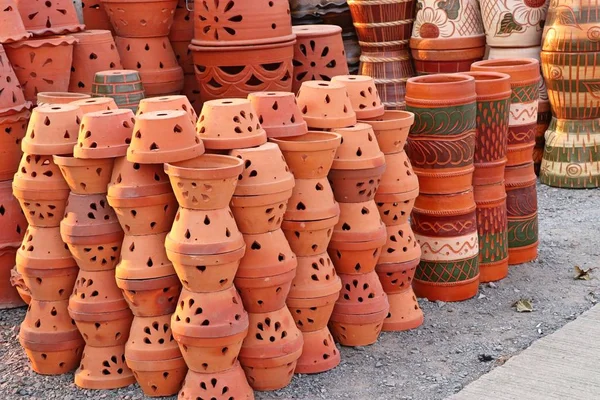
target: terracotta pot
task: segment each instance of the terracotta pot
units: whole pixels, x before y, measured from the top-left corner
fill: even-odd
[[[354,170],[381,167],[385,163],[385,159],[376,140],[373,130],[370,125],[363,123],[359,123],[351,127],[335,129],[334,132],[339,133],[342,137],[342,144],[337,150],[333,164],[331,169],[344,170]]]
[[[194,36],[194,23],[193,6],[188,4],[185,0],[178,0],[174,15],[174,22],[169,33],[169,38],[172,44],[175,42],[186,42],[186,50],[187,52],[187,47]]]
[[[91,1],[86,1],[84,4],[82,1],[82,10],[83,18],[85,23],[86,29],[91,30],[99,29],[100,30],[113,30],[112,26],[109,20],[104,7],[103,1],[99,0],[93,0]]]
[[[331,167],[337,150],[341,143],[341,135],[336,133],[311,131],[303,135],[283,138],[271,139],[271,141],[278,145],[291,171],[296,179],[320,179],[326,177]]]
[[[465,192],[442,196],[420,194],[415,204],[411,218],[412,227],[422,251],[421,261],[416,273],[413,283],[413,287],[418,297],[424,297],[432,301],[436,300],[447,301],[462,301],[473,297],[477,294],[479,282],[479,254],[475,206],[473,192],[470,190]]]
[[[236,360],[231,368],[222,371],[210,373],[201,373],[190,371],[186,376],[178,396],[178,400],[195,400],[198,398],[217,398],[224,393],[235,399],[246,400],[255,400],[253,391],[248,384],[244,371],[238,361]]]
[[[295,320],[297,326],[303,333],[312,333],[320,332],[324,334],[323,330],[327,329],[327,325],[334,308],[336,301],[339,296],[339,289],[341,286],[340,279],[336,277],[338,285],[335,292],[325,297],[303,298],[288,298],[287,305]],[[310,359],[309,355],[306,357]]]
[[[116,277],[120,279],[131,280],[136,280],[160,278],[173,275],[175,271],[164,250],[164,244],[166,233],[159,233],[157,234],[142,236],[135,236],[125,235],[123,242],[120,261],[116,268]]]
[[[408,78],[415,76],[415,69],[413,65],[412,58],[408,50],[395,51],[363,52],[360,58],[359,74],[373,77],[383,103],[386,109],[391,110],[404,110],[406,107],[405,99],[406,87],[406,82]]]
[[[246,373],[250,386],[255,390],[263,391],[280,389],[290,384],[298,359],[302,352],[303,341],[302,334],[296,326],[289,309],[285,306],[279,310],[267,313],[250,314],[249,332],[243,344],[239,357],[240,362]]]
[[[16,0],[2,0],[0,7],[2,10],[2,14],[0,14],[0,23],[3,27],[3,31],[0,37],[0,43],[10,43],[28,39],[33,35],[26,30],[18,10]]]
[[[509,121],[508,144],[507,155],[508,159],[507,166],[515,166],[531,161],[533,148],[535,144],[535,133],[537,126],[537,119],[539,95],[539,63],[536,59],[518,59],[485,60],[474,64],[471,69],[475,71],[488,71],[501,72],[509,75],[512,89],[510,117]]]
[[[114,99],[119,108],[127,108],[131,110],[135,113],[137,110],[139,102],[145,97],[145,94],[140,75],[137,71],[131,70],[113,70],[109,71],[103,71],[96,73],[92,87],[92,97],[110,97]]]
[[[339,206],[335,200],[331,187],[328,181],[324,179],[297,179],[292,196],[289,200],[284,218],[289,221],[312,221],[332,218],[340,214]]]
[[[73,49],[73,61],[69,86],[69,91],[74,92],[87,93],[91,93],[94,77],[97,72],[108,70],[119,70],[123,68],[121,62],[114,40],[109,30],[87,30],[84,32],[72,35],[78,40]]]
[[[82,115],[77,107],[67,104],[49,105],[38,107],[33,110],[32,114],[25,137],[22,142],[23,152],[38,155],[69,154],[73,153],[73,147],[77,140],[77,134]]]
[[[171,185],[162,165],[144,164],[134,163],[127,161],[126,157],[122,157],[115,160],[115,164],[111,181],[109,185],[108,196],[112,198],[121,199],[132,199],[149,196],[161,195],[172,192]]]
[[[171,183],[179,204],[187,209],[204,210],[215,210],[228,207],[231,198],[237,185],[238,177],[243,170],[243,164],[241,160],[233,157],[218,155],[204,155],[196,158],[178,163],[165,165],[165,171],[169,176]]]
[[[371,119],[359,121],[371,125],[381,151],[385,154],[389,154],[398,153],[403,151],[407,140],[410,128],[414,122],[414,115],[408,111],[385,111],[383,115]]]
[[[385,155],[386,165],[386,169],[381,178],[381,181],[378,188],[378,193],[405,193],[410,191],[419,186],[418,178],[414,171],[406,153],[404,152],[396,153]]]
[[[323,307],[328,307],[337,300],[341,286],[341,281],[337,275],[336,271],[332,262],[327,253],[322,253],[314,256],[298,257],[298,265],[288,298],[288,305],[292,309],[292,304],[298,308],[309,308],[307,304]],[[325,324],[312,326],[315,330],[320,329],[326,325],[329,315],[324,315],[320,318],[313,318],[313,321],[324,320]],[[311,330],[309,325],[315,322],[309,322],[307,323],[297,324],[301,330]],[[330,297],[335,295],[332,302]]]
[[[542,102],[541,99],[538,108],[538,117],[536,134],[535,139],[535,145],[533,153],[533,158],[536,175],[540,176],[541,166],[545,145],[545,134],[549,127],[552,119],[552,113],[550,107],[549,102]]]
[[[487,45],[494,47],[500,47],[519,48],[523,47],[538,46],[541,41],[544,24],[550,0],[545,0],[533,2],[522,0],[508,0],[502,1],[484,0],[479,2],[485,30]]]
[[[132,132],[136,121],[131,110],[115,110],[101,111],[85,114],[82,120],[77,143],[74,149],[74,155],[78,158],[111,158],[124,156],[132,140]]]
[[[374,168],[351,170],[353,169],[340,170],[342,169],[331,169],[328,176],[328,180],[331,185],[336,200],[340,202],[365,202],[373,199],[377,191],[381,181],[381,177],[386,169],[386,165],[385,164]]]
[[[303,332],[303,338],[304,342],[303,347],[302,354],[296,365],[295,374],[312,374],[324,372],[332,369],[338,366],[341,360],[341,357],[327,326],[321,330],[310,332]]]
[[[31,300],[31,295],[20,273],[19,274],[17,270],[15,265],[10,272],[10,281],[11,285],[15,288],[19,296],[26,305],[30,304]],[[11,264],[13,263],[12,259],[14,258],[14,251],[10,251],[5,254],[5,257],[11,257]]]
[[[181,295],[177,309],[172,317],[171,327],[175,339],[178,343],[188,366],[194,372],[211,373],[225,370],[235,363],[244,338],[248,332],[248,314],[244,311],[242,302],[234,287],[223,291],[206,293],[191,293],[184,289]]]
[[[261,126],[258,117],[249,100],[243,99],[225,99],[205,102],[196,127],[196,131],[198,135],[203,141],[207,149],[216,150],[227,150],[244,148],[258,146],[264,144],[267,139],[266,132]]]
[[[182,95],[175,95],[171,96],[155,97],[141,100],[137,113],[138,116],[144,113],[155,111],[176,110],[183,110],[187,113],[193,125],[196,125],[198,118],[195,111],[186,96]]]
[[[421,249],[415,238],[409,223],[391,226],[387,226],[387,241],[381,251],[381,255],[378,262],[379,264],[400,263],[409,261],[420,258],[421,254]]]
[[[64,240],[65,236],[80,237],[87,237],[117,233],[122,232],[114,212],[108,203],[104,194],[98,194],[82,195],[71,193],[67,205],[64,218],[61,222],[61,234]]]
[[[297,40],[294,49],[294,75],[293,91],[298,92],[303,81],[320,80],[330,81],[334,77],[341,75],[347,75],[349,72],[342,36],[342,28],[335,25],[301,25],[293,28]]]
[[[302,84],[301,88],[298,92],[297,100],[304,118],[309,128],[326,129],[344,128],[356,124],[356,115],[354,111],[346,88],[343,84],[336,82],[314,81],[307,81]]]
[[[107,111],[116,109],[117,106],[113,98],[108,97],[99,97],[95,98],[87,98],[71,102],[72,105],[78,106],[83,116],[84,114],[100,111]]]
[[[31,366],[32,370],[41,375],[61,375],[69,372],[78,367],[84,346],[82,338],[60,342],[44,343],[27,341],[19,337],[19,342],[24,349]]]
[[[122,291],[125,299],[131,310],[136,317],[143,317],[169,315],[173,313],[176,307],[181,288],[181,284],[175,274],[163,277],[144,279],[123,279],[119,273],[116,280],[118,286]]]
[[[311,221],[283,221],[282,227],[292,251],[299,257],[305,257],[320,254],[326,251],[333,232],[333,228],[337,223],[339,219],[339,214],[335,217],[323,220]]]
[[[54,163],[58,165],[62,174],[70,188],[72,193],[83,195],[90,194],[105,194],[107,191],[107,186],[111,178],[114,161],[113,159],[103,159],[89,160],[63,156],[53,156]]]
[[[117,312],[128,308],[127,303],[123,297],[121,291],[117,286],[114,277],[114,270],[94,271],[89,271],[81,270],[75,284],[72,295],[69,300],[69,308],[70,312],[91,314]]]
[[[21,142],[26,133],[28,121],[31,114],[29,111],[24,111],[14,115],[5,117],[0,117],[0,133],[4,133],[0,137],[0,180],[11,180],[18,168],[19,162],[22,156],[21,147]]]
[[[268,143],[254,148],[232,150],[230,155],[239,158],[244,161],[244,170],[240,175],[234,196],[253,196],[284,192],[294,188],[294,177],[288,167],[279,147],[274,143]]]
[[[37,106],[49,105],[64,104],[68,104],[78,100],[88,99],[91,97],[87,94],[83,93],[59,92],[38,92],[37,95]]]
[[[395,194],[377,193],[375,199],[382,221],[387,225],[399,225],[407,222],[416,199],[419,193],[417,188],[408,192]]]
[[[200,100],[204,102],[215,99],[226,98],[246,98],[250,93],[260,91],[281,91],[290,92],[292,88],[293,65],[292,64],[294,39],[289,41],[249,46],[238,46],[224,47],[216,46],[206,47],[191,45],[196,77],[200,91]],[[240,66],[240,60],[244,61]]]
[[[388,306],[387,297],[382,287],[377,274],[373,271],[357,275],[338,274],[342,282],[342,288],[334,309],[334,313],[341,314],[355,314],[359,315],[364,314],[371,314],[380,311]]]
[[[186,112],[178,110],[179,111],[164,111],[150,112],[139,116],[136,120],[133,137],[127,155],[128,161],[150,164],[177,162],[194,158],[204,153],[204,147],[201,140],[195,135],[193,127]]]
[[[423,75],[443,73],[459,73],[469,71],[471,64],[479,61],[484,57],[485,51],[485,47],[477,47],[470,49],[444,50],[426,50],[412,49],[411,53],[414,60],[415,70],[418,75]]]
[[[0,288],[2,291],[0,297],[0,309],[9,309],[23,306],[26,304],[18,291],[18,287],[27,288],[20,274],[16,271],[15,262],[15,257],[16,249],[13,247],[5,247],[0,250]]]
[[[231,208],[240,231],[244,234],[257,234],[275,231],[281,228],[288,200],[292,194],[292,190],[265,195],[251,196],[233,196],[231,203]]]
[[[37,36],[43,36],[63,34],[71,32],[78,32],[84,30],[85,26],[79,23],[75,8],[72,1],[66,0],[56,0],[50,3],[45,2],[41,0],[16,0],[17,7],[27,31]]]
[[[48,38],[33,39],[4,45],[5,49],[17,77],[23,89],[24,95],[27,101],[35,102],[37,93],[47,91],[68,92],[70,73],[73,55],[73,45],[77,40],[71,36],[61,36]],[[34,2],[19,1],[21,4]]]
[[[200,93],[199,86],[194,74],[184,74],[184,87],[181,94],[187,97],[194,109],[197,114],[200,114],[203,104],[200,97]]]
[[[92,236],[74,236],[61,234],[62,239],[67,244],[72,255],[76,261],[80,269],[88,271],[97,271],[114,270],[119,258],[123,239],[123,234],[121,230],[110,234],[100,234]]]
[[[218,3],[212,4],[208,2],[204,4],[195,3],[195,12],[197,16],[194,21],[194,37],[193,44],[201,46],[237,46],[254,45],[288,41],[293,38],[290,15],[289,3],[283,0],[274,0],[274,1],[255,4],[240,2],[229,4],[220,7]]]
[[[475,78],[464,75],[439,74],[408,79],[407,87],[407,109],[415,114],[415,124],[411,127],[407,152],[415,172],[419,179],[420,193],[435,194],[455,193],[467,190],[472,186],[473,161],[475,147],[476,105]],[[429,123],[434,118],[440,121],[433,124]]]
[[[377,243],[385,239],[385,226],[382,221],[377,210],[377,207],[374,201],[369,201],[360,203],[340,203],[340,218],[333,231],[332,241],[339,242],[362,242],[375,240]]]
[[[21,209],[17,200],[12,193],[11,181],[0,182],[0,223],[4,228],[0,233],[0,239],[1,247],[18,247],[23,237],[27,224],[24,214]]]
[[[349,94],[352,106],[356,114],[358,119],[365,119],[379,117],[384,114],[384,106],[382,103],[373,78],[368,76],[362,75],[357,76],[351,75],[342,75],[332,78],[333,81],[344,84]]]
[[[385,306],[383,310],[370,314],[347,314],[333,313],[329,323],[329,328],[335,341],[344,346],[364,346],[372,344],[376,342],[381,332],[383,323],[385,318],[388,313],[389,305],[386,297]]]
[[[258,92],[249,94],[248,99],[258,116],[258,120],[262,127],[266,132],[269,138],[276,138],[305,135],[308,131],[307,124],[303,119],[302,114],[297,104],[294,94],[287,92]]]
[[[123,198],[107,197],[108,202],[113,208],[123,230],[126,234],[134,236],[152,235],[156,234],[165,233],[170,230],[177,211],[177,202],[173,193],[166,193],[157,195],[139,197]]]
[[[168,36],[170,30],[173,23],[174,12],[177,4],[177,0],[102,0],[105,10],[116,33],[120,37],[125,37],[134,38],[141,37],[145,38],[150,37],[161,37]]]
[[[124,344],[119,346],[103,347],[96,347],[86,346],[83,352],[82,361],[78,369],[75,374],[74,381],[77,386],[86,389],[115,389],[128,386],[135,383],[135,378],[132,372],[126,364],[124,352]]]
[[[109,347],[115,345],[124,345],[129,337],[129,332],[133,318],[131,311],[127,307],[126,309],[114,312],[100,313],[89,313],[77,312],[70,309],[69,313],[75,322],[87,345],[95,347]]]

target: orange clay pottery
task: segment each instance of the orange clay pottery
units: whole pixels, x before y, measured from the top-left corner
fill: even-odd
[[[230,155],[239,158],[244,161],[244,171],[240,175],[234,196],[253,196],[284,192],[294,188],[294,177],[290,171],[282,154],[278,146],[274,143],[267,143],[258,147],[245,149],[239,149],[231,151]]]
[[[279,309],[284,306],[291,284],[296,272],[297,261],[287,242],[285,236],[281,230],[253,235],[243,235],[246,242],[246,253],[241,262],[235,278],[235,284],[242,298],[246,310],[251,313],[258,313],[271,312]]]
[[[407,221],[405,224],[386,226],[387,236],[387,241],[383,248],[382,248],[380,257],[378,261],[379,264],[384,264],[404,262],[414,260],[420,258],[421,254],[421,249],[415,238],[409,223]]]
[[[17,270],[15,266],[10,272],[10,283],[16,290],[19,296],[23,302],[27,305],[31,302],[31,296],[29,290],[24,283],[23,278]],[[14,252],[8,251],[4,257],[11,257],[11,262],[12,264],[12,259],[14,255]]]
[[[276,138],[302,135],[308,132],[307,124],[303,119],[302,114],[297,104],[294,94],[289,92],[259,92],[255,93],[251,93],[248,98],[257,114],[262,128],[266,131],[269,138]]]
[[[88,194],[102,194],[107,192],[107,186],[111,178],[114,161],[113,159],[80,159],[64,156],[54,156],[53,159],[56,165],[58,165],[62,174],[70,188],[72,193],[83,195]]]
[[[296,43],[294,46],[294,59],[293,90],[296,94],[300,88],[303,81],[318,80],[330,81],[334,77],[340,75],[347,75],[349,71],[342,35],[342,30],[339,26],[333,25],[302,25],[293,27],[293,31],[296,35]]]
[[[76,158],[111,158],[123,156],[125,155],[130,142],[135,122],[134,116],[131,110],[123,109],[121,110],[114,110],[98,111],[86,114],[83,116],[78,136],[78,139],[73,151]]]
[[[183,71],[176,59],[175,54],[167,37],[154,37],[136,38],[116,37],[115,40],[124,68],[133,70],[137,70],[140,74],[145,92],[147,96],[157,96],[173,94],[179,94],[183,87]]]
[[[61,104],[67,104],[79,100],[88,99],[91,97],[87,94],[83,93],[61,92],[39,92],[36,97],[37,99],[37,106]]]
[[[116,109],[117,106],[113,98],[107,97],[97,97],[95,98],[87,98],[74,101],[71,102],[72,105],[78,106],[82,114],[83,115],[94,112],[99,111],[107,111]]]
[[[2,91],[0,94],[0,116],[13,115],[18,112],[23,112],[27,109],[31,108],[31,102],[25,100],[24,93],[6,53],[4,47],[0,46],[0,74],[3,78],[0,84],[0,88]]]
[[[116,277],[119,279],[132,280],[144,280],[165,277],[173,275],[175,271],[164,250],[165,233],[140,236],[125,235],[123,242],[120,261],[116,268]]]
[[[284,218],[288,221],[311,221],[327,219],[339,215],[339,207],[334,198],[333,192],[326,178],[320,179],[297,179],[292,196],[289,200]]]
[[[137,117],[131,144],[127,152],[127,161],[151,164],[177,162],[194,158],[204,153],[204,147],[202,141],[195,135],[194,128],[186,112],[181,110],[169,110],[145,113]]]
[[[83,32],[72,35],[77,39],[73,49],[73,61],[69,86],[69,92],[91,93],[93,80],[96,72],[111,70],[118,70],[122,69],[120,57],[113,38],[109,30],[87,30]]]
[[[110,200],[117,199],[127,200],[149,196],[162,195],[166,193],[172,193],[170,182],[161,164],[140,164],[127,161],[126,157],[116,158],[111,181],[108,186],[108,196]]]
[[[96,347],[86,346],[83,352],[80,365],[75,374],[74,380],[76,385],[81,388],[88,389],[114,389],[128,386],[135,383],[135,378],[132,372],[126,364],[124,352],[124,345],[104,347]]]
[[[73,312],[90,314],[107,313],[117,312],[128,308],[127,303],[123,297],[121,291],[117,286],[114,277],[114,270],[92,271],[80,270],[79,275],[75,283],[72,295],[69,300],[69,310]]]
[[[472,188],[465,192],[441,196],[420,194],[416,201],[411,218],[411,224],[416,238],[422,249],[421,261],[417,269],[413,283],[413,287],[418,297],[424,297],[432,301],[439,300],[448,302],[465,300],[473,297],[477,294],[479,282],[478,241],[476,218],[476,208]]]
[[[157,37],[168,36],[172,25],[176,6],[178,0],[101,0],[118,37],[138,38]]]
[[[292,189],[281,192],[254,196],[233,196],[230,205],[240,231],[244,234],[255,234],[275,231],[281,228],[288,200],[292,194]]]
[[[375,118],[359,121],[371,125],[374,132],[381,151],[385,154],[397,153],[403,151],[409,134],[410,128],[413,124],[415,119],[414,114],[406,111],[400,111],[390,110],[384,112],[384,114]]]
[[[0,230],[0,239],[1,247],[18,247],[23,237],[27,224],[25,216],[12,192],[12,186],[11,181],[2,181],[0,184],[0,223],[4,229]]]
[[[79,364],[84,344],[83,340],[67,311],[68,301],[54,301],[50,302],[31,300],[24,320],[21,324],[19,334],[19,341],[24,348],[33,370],[37,373],[44,375],[58,375],[66,373],[76,368]]]
[[[23,152],[38,155],[71,154],[74,146],[77,140],[77,134],[82,115],[77,107],[67,104],[62,104],[52,105],[48,104],[34,109],[31,117],[25,137],[22,142]]]
[[[377,193],[375,199],[381,218],[386,225],[395,225],[407,222],[416,199],[419,193],[418,187],[404,193]]]
[[[140,101],[137,113],[138,116],[144,113],[155,111],[174,110],[182,110],[187,112],[192,123],[195,127],[198,118],[194,109],[185,95],[173,95],[171,96],[166,96],[147,98]]]
[[[336,152],[341,143],[341,135],[336,133],[326,132],[311,131],[303,135],[283,138],[274,139],[270,140],[278,145],[291,171],[296,179],[318,179],[327,177],[329,171],[333,162]]]
[[[84,30],[85,26],[79,23],[76,11],[73,2],[68,0],[55,0],[51,2],[40,0],[16,0],[17,7],[26,29],[36,36],[46,36],[63,34],[71,32],[78,32]]]
[[[192,7],[188,6],[185,0],[179,0],[175,12],[173,25],[169,34],[169,38],[179,64],[183,69],[185,75],[190,76],[195,83],[193,60],[192,62],[191,51],[188,47],[194,35],[194,17]]]
[[[196,127],[196,131],[198,135],[203,141],[207,149],[216,150],[227,150],[245,148],[257,146],[264,144],[267,139],[267,135],[265,131],[261,126],[257,115],[250,102],[245,99],[224,99],[220,100],[214,100],[205,102]]]
[[[255,390],[264,391],[281,389],[290,383],[298,360],[302,352],[303,341],[302,334],[296,326],[293,317],[286,306],[274,312],[249,314],[249,330],[248,335],[244,341],[239,357],[240,362],[246,373],[250,386]]]
[[[222,371],[210,373],[201,373],[190,371],[186,376],[178,396],[178,400],[195,400],[199,398],[216,399],[224,395],[234,399],[245,400],[255,400],[253,391],[247,381],[244,371],[236,359],[231,368]]]
[[[203,104],[200,99],[200,92],[198,87],[198,83],[195,78],[195,74],[184,74],[184,87],[182,90],[182,95],[185,95],[187,97],[197,114],[200,114],[201,110]]]
[[[283,221],[282,228],[293,252],[299,257],[313,256],[327,251],[327,248],[333,233],[333,228],[337,223],[339,219],[339,215],[325,220],[307,221]]]
[[[112,97],[120,108],[126,108],[136,112],[138,107],[139,101],[145,97],[140,75],[137,71],[131,70],[110,70],[97,72],[94,78],[94,82],[92,85],[92,97]]]
[[[238,177],[243,172],[243,162],[238,158],[220,155],[208,154],[189,160],[172,164],[165,164],[165,171],[169,177],[179,205],[188,209],[203,210],[214,210],[228,207],[231,198],[236,188]]]
[[[22,158],[12,184],[14,195],[19,202],[29,225],[40,227],[57,227],[64,216],[65,207],[70,191],[58,167],[53,161],[52,156],[44,156],[24,154]]]
[[[336,82],[316,81],[305,81],[302,85],[298,93],[297,100],[303,116],[309,128],[325,129],[342,128],[356,124],[357,120],[348,93],[344,84]]]
[[[177,308],[171,319],[171,328],[175,339],[178,343],[183,356],[190,370],[203,373],[211,373],[225,370],[234,364],[240,350],[242,343],[248,332],[248,315],[243,308],[242,301],[234,287],[219,292],[201,293],[192,293],[183,288]]]
[[[21,147],[21,142],[26,133],[28,121],[31,114],[28,110],[6,117],[0,117],[0,150],[0,180],[11,180],[18,168],[19,163],[22,156]]]
[[[91,1],[86,1],[84,4],[82,1],[82,7],[83,19],[85,23],[86,29],[91,30],[113,30],[112,25],[111,25],[105,10],[104,5],[102,0],[93,0]]]
[[[117,274],[116,282],[118,287],[122,290],[125,299],[131,310],[136,317],[143,317],[163,315],[171,315],[174,311],[176,307],[181,288],[181,284],[178,278],[175,274],[163,277],[144,279],[124,279],[121,277],[122,269],[120,269]]]
[[[366,119],[379,117],[384,114],[384,106],[382,103],[373,78],[369,76],[361,75],[343,75],[335,76],[331,81],[342,83],[346,88],[353,108],[358,119]]]
[[[358,242],[374,240],[378,242],[385,236],[385,227],[378,212],[377,207],[374,201],[368,201],[361,203],[339,203],[340,207],[340,218],[334,229],[332,240],[339,242]]]
[[[312,374],[321,373],[332,369],[339,365],[341,358],[340,353],[336,346],[333,338],[328,328],[326,327],[320,330],[302,333],[304,343],[303,346],[302,354],[297,363],[295,370],[295,374]]]
[[[129,339],[125,347],[125,354],[127,365],[132,369],[138,383],[147,396],[152,397],[170,396],[176,394],[180,388],[188,370],[177,344],[172,335],[170,327],[171,315],[165,315],[157,317],[136,317],[133,322]]]
[[[242,247],[244,243],[242,236],[238,229],[232,213],[228,208],[213,210],[192,210],[180,208],[176,215],[172,228],[165,241],[165,246],[169,251],[191,255],[212,255],[234,251]]]
[[[385,155],[386,165],[386,169],[381,178],[381,181],[378,188],[378,193],[404,193],[410,191],[414,188],[419,186],[418,178],[414,171],[406,153],[404,152]]]
[[[23,90],[26,101],[35,102],[37,93],[46,91],[57,92],[68,92],[70,72],[73,56],[73,46],[77,39],[71,36],[59,36],[47,38],[32,39],[5,45],[6,52]],[[29,1],[21,1],[21,3],[29,3]]]
[[[0,9],[2,9],[0,16],[0,24],[3,28],[2,32],[0,35],[0,44],[9,43],[27,39],[33,35],[27,31],[19,14],[19,11],[17,7],[17,0],[3,0],[0,4]]]
[[[82,335],[88,346],[101,347],[125,344],[129,336],[129,332],[133,318],[131,311],[127,308],[118,311],[93,313],[79,312],[69,309],[69,313],[71,317],[76,323],[78,329]]]
[[[455,193],[468,190],[472,186],[473,159],[475,148],[476,104],[475,80],[472,76],[457,74],[437,74],[410,78],[407,83],[407,92],[406,96],[407,110],[415,114],[415,123],[411,128],[408,143],[408,155],[419,180],[420,192],[427,194],[440,194]],[[438,123],[432,124],[428,122],[431,118],[440,119]]]
[[[298,257],[298,265],[288,298],[288,304],[294,313],[299,314],[303,312],[294,312],[292,305],[293,302],[294,307],[304,309],[311,299],[322,307],[333,307],[330,301],[330,297],[334,295],[333,304],[337,299],[341,286],[341,282],[336,272],[333,264],[326,252],[315,256]],[[319,321],[324,320],[325,324],[320,325],[315,322],[310,322],[313,331],[319,329],[325,326],[329,317],[316,318],[316,312],[313,321]],[[297,324],[303,330],[312,330],[302,324]]]
[[[59,228],[38,228],[30,226],[25,233],[23,241],[16,254],[16,267],[31,295],[35,300],[52,301],[67,300],[72,292],[79,270],[67,247],[61,239]]]

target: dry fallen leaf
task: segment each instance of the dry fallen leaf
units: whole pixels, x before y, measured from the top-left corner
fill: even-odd
[[[500,356],[496,361],[496,364],[499,366],[503,365],[512,357],[509,355],[502,355],[504,356]]]
[[[575,274],[574,277],[575,280],[590,280],[591,278],[590,274],[595,268],[590,268],[586,270],[583,269],[578,266],[575,266],[574,269]]]
[[[513,307],[515,307],[517,312],[521,313],[534,311],[533,307],[531,303],[531,300],[525,299],[521,299],[519,300],[513,304]]]

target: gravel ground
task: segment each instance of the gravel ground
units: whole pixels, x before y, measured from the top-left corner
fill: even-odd
[[[598,266],[600,252],[597,223],[600,219],[600,198],[598,190],[572,191],[539,186],[541,256],[536,262],[512,268],[508,278],[494,285],[481,285],[479,297],[462,303],[441,303],[421,302],[426,318],[424,326],[409,332],[383,334],[377,344],[363,348],[342,348],[342,364],[333,371],[315,376],[296,376],[290,386],[278,392],[257,394],[258,400],[279,399],[313,400],[317,399],[422,400],[442,400],[526,348],[536,339],[551,333],[593,306],[600,297],[600,285],[594,274],[600,276],[600,272],[594,270],[591,281],[573,280],[574,265],[589,268]],[[136,386],[114,391],[93,392],[78,389],[72,382],[72,374],[56,377],[43,377],[32,372],[17,341],[18,327],[25,313],[24,309],[0,311],[0,395],[7,399],[54,399],[69,400],[89,398],[135,400],[145,398]],[[535,311],[531,313],[518,313],[511,306],[521,298],[532,299]]]

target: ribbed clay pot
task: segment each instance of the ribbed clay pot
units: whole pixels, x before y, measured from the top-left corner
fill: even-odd
[[[70,72],[73,56],[73,46],[76,40],[73,36],[60,36],[47,38],[32,39],[5,45],[6,53],[15,71],[18,80],[21,84],[26,100],[35,102],[37,93],[46,91],[67,92],[69,87]],[[73,5],[70,1],[62,0],[66,3]],[[29,3],[27,0],[21,3]]]
[[[277,138],[302,135],[308,132],[307,125],[303,118],[293,93],[285,92],[259,92],[252,93],[247,97],[257,114],[259,122],[269,138]]]
[[[407,81],[407,110],[415,114],[415,122],[410,131],[407,152],[415,172],[419,179],[420,193],[435,194],[455,193],[467,190],[472,186],[473,160],[475,148],[476,104],[475,78],[464,75],[439,74],[412,78]],[[437,120],[435,124],[429,123],[433,119]]]
[[[115,71],[103,71],[96,73],[92,87],[92,97],[110,97],[114,99],[119,108],[126,108],[130,109],[134,112],[136,112],[140,101],[145,97],[144,90],[139,72],[132,70],[117,70]]]
[[[186,376],[178,396],[179,400],[195,400],[199,397],[212,398],[218,398],[224,392],[235,399],[254,400],[254,394],[252,389],[248,384],[244,371],[238,361],[236,360],[230,368],[219,372],[207,373],[202,373],[191,371],[190,370]]]
[[[18,168],[19,163],[22,156],[21,146],[21,142],[26,133],[28,121],[31,114],[28,110],[13,115],[4,117],[0,117],[0,133],[3,133],[0,137],[0,180],[11,180]]]
[[[98,97],[94,98],[87,98],[69,102],[73,105],[78,106],[82,114],[83,115],[94,112],[99,111],[107,111],[116,109],[117,106],[113,98],[108,97]]]
[[[83,93],[61,92],[38,92],[37,95],[37,106],[49,105],[64,104],[69,104],[73,102],[78,100],[89,99],[90,95]]]
[[[385,154],[391,154],[403,151],[409,134],[410,128],[414,122],[414,116],[411,112],[389,110],[391,111],[385,111],[383,115],[374,118],[358,121],[371,125],[378,143],[381,151]]]
[[[368,76],[361,75],[357,76],[353,75],[341,75],[333,78],[332,81],[338,82],[345,85],[351,101],[352,106],[356,114],[358,119],[368,119],[382,116],[384,113],[384,106],[381,101],[380,97],[373,78]]]
[[[86,346],[83,352],[81,364],[75,374],[74,380],[76,385],[81,388],[88,389],[115,389],[128,386],[135,383],[135,378],[132,372],[129,368],[126,363],[124,352],[124,344],[119,346],[101,347],[96,347]]]
[[[59,166],[60,170],[72,193],[84,195],[89,194],[100,194],[108,192],[107,186],[111,178],[114,161],[113,159],[93,159],[89,160],[63,156],[53,156],[54,163]]]
[[[36,36],[46,36],[63,34],[71,32],[78,32],[84,30],[85,26],[79,23],[75,8],[73,2],[68,0],[56,0],[51,2],[47,2],[42,0],[16,0],[17,7],[26,29]]]
[[[103,5],[113,27],[116,33],[120,37],[163,37],[168,35],[173,23],[174,13],[178,0],[102,0]]]
[[[88,158],[92,159],[103,158],[112,158],[124,156],[131,142],[135,119],[132,111],[127,109],[100,111],[88,113],[83,116],[79,132],[77,143],[74,148],[74,156],[78,158]]]
[[[17,0],[3,0],[1,5],[2,11],[0,15],[0,25],[3,26],[3,31],[0,37],[0,43],[9,43],[17,41],[25,40],[31,37],[31,33],[27,31],[21,18],[17,6]]]
[[[118,287],[122,290],[123,296],[127,302],[128,306],[136,317],[142,317],[166,315],[171,315],[175,310],[182,286],[177,276],[174,274],[162,277],[143,279],[127,279],[132,277],[126,273],[124,279],[122,276],[123,269],[121,268],[117,273],[116,283]]]
[[[34,109],[31,117],[25,137],[22,142],[22,148],[25,153],[40,155],[69,154],[73,153],[73,147],[77,140],[77,135],[82,116],[78,108],[68,104],[52,105],[48,104]]]
[[[307,81],[302,84],[297,96],[298,105],[309,128],[325,129],[344,128],[356,124],[356,115],[352,107],[346,88],[343,84],[335,82],[317,81]]]
[[[20,112],[24,112],[31,107],[31,102],[26,100],[22,88],[5,51],[4,47],[0,47],[0,73],[3,77],[0,87],[2,91],[0,94],[0,116],[12,116],[16,113]]]
[[[104,4],[102,0],[94,0],[90,1],[86,1],[84,4],[82,1],[82,12],[85,25],[87,30],[108,30],[112,31],[113,28],[109,20],[105,10]]]
[[[177,110],[182,110],[187,112],[192,123],[195,127],[198,118],[195,111],[187,97],[183,95],[174,95],[170,96],[166,96],[154,97],[141,100],[138,108],[137,115],[141,115],[141,114],[154,111]]]
[[[341,75],[347,75],[349,72],[342,36],[342,28],[335,25],[319,25],[302,25],[293,27],[293,31],[296,35],[296,43],[294,47],[294,57],[293,61],[294,65],[294,78],[293,91],[298,92],[303,81],[320,80],[330,81],[333,77]]]
[[[283,221],[282,228],[294,253],[299,257],[313,256],[325,252],[327,248],[333,233],[333,228],[337,223],[339,219],[339,215],[325,220],[309,221]]]

